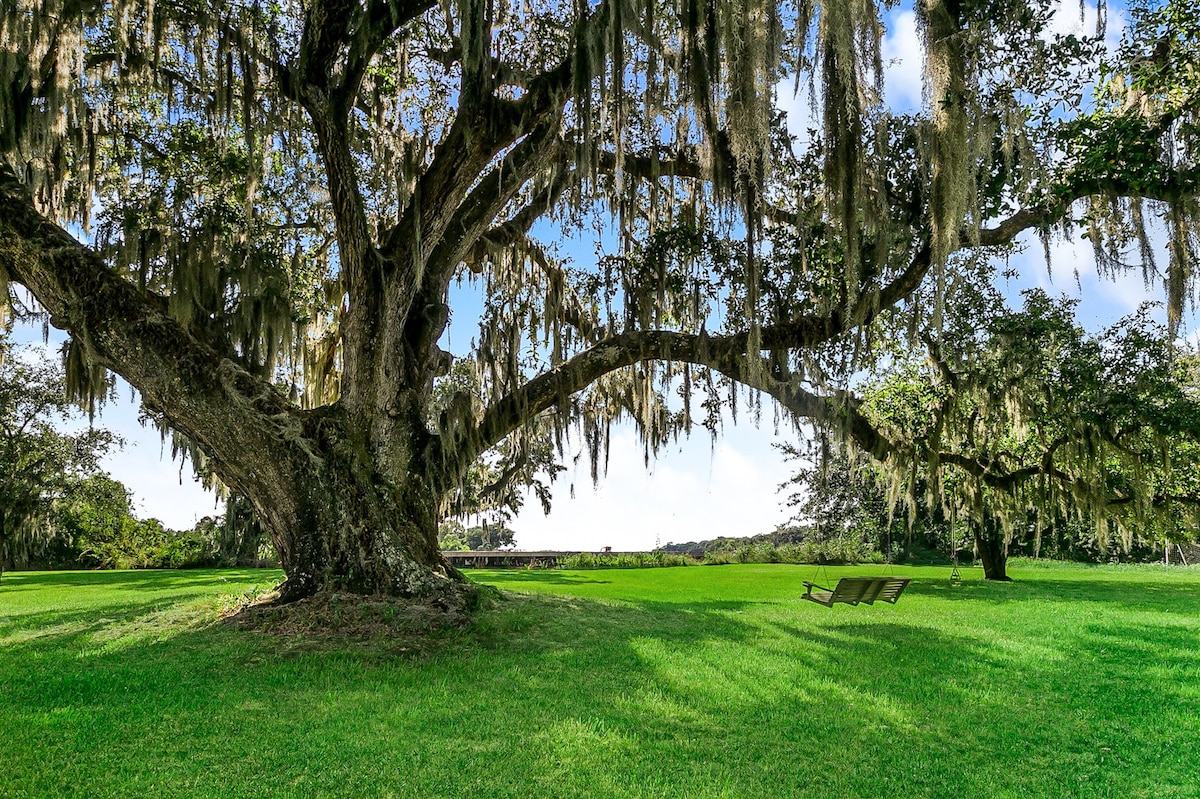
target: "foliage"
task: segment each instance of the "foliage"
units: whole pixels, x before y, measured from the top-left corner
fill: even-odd
[[[439,527],[438,546],[443,551],[467,551],[471,549],[466,538],[466,529],[462,523],[454,519],[448,519],[441,522]]]
[[[925,527],[929,520],[922,514],[911,522],[893,513],[880,472],[867,458],[854,458],[855,452],[846,448],[840,442],[827,440],[820,442],[828,450],[823,452],[815,447],[806,452],[790,444],[779,446],[787,458],[804,463],[797,474],[781,487],[791,490],[786,502],[796,511],[795,519],[806,533],[803,539],[814,544],[840,545],[851,551],[859,547],[882,554],[884,558],[896,560],[911,540],[915,523]],[[821,558],[835,563],[837,558]],[[843,562],[858,562],[849,558]]]
[[[143,545],[141,540],[147,531],[132,514],[130,491],[122,484],[106,474],[90,476],[72,485],[56,515],[56,526],[63,537],[70,541],[77,554],[79,564],[88,567],[129,568],[145,559],[138,557],[139,552],[153,545],[148,541]]]
[[[485,523],[466,528],[459,520],[449,519],[442,522],[439,531],[439,547],[445,551],[483,550],[487,551],[507,549],[515,546],[515,532],[503,524]]]
[[[76,480],[97,468],[98,459],[119,440],[109,432],[89,427],[77,433],[61,432],[56,426],[72,417],[72,407],[64,395],[62,370],[54,362],[29,351],[16,350],[0,338],[0,574],[6,564],[27,562],[42,556],[62,556],[47,550],[60,548],[61,542],[54,546],[50,519]]]
[[[156,519],[140,520],[133,514],[129,489],[108,474],[100,473],[70,481],[46,523],[47,533],[54,547],[55,557],[40,563],[66,568],[138,569],[153,568],[195,568],[216,566],[273,566],[273,553],[263,547],[264,535],[243,502],[231,496],[222,518],[202,517],[191,530],[168,530]]]
[[[278,558],[262,526],[249,502],[237,495],[230,495],[226,501],[224,514],[218,518],[203,517],[195,526],[195,531],[203,537],[212,541],[217,559],[216,566],[244,566],[265,567],[278,565]]]
[[[698,561],[686,554],[672,553],[660,550],[649,552],[596,553],[583,552],[573,553],[561,559],[558,564],[559,568],[570,570],[604,568],[641,568],[687,566],[696,564]]]
[[[212,539],[204,536],[202,524],[190,532],[167,531],[157,519],[139,520],[132,514],[129,489],[106,474],[97,474],[78,481],[70,486],[52,521],[57,535],[69,543],[76,554],[76,565],[88,568],[138,569],[143,568],[184,568],[214,565],[217,561]]]
[[[696,562],[712,565],[735,563],[803,563],[852,564],[866,562],[880,562],[885,558],[879,543],[854,531],[831,533],[805,525],[780,525],[774,532],[746,537],[722,537],[698,542],[668,543],[658,550],[668,555],[686,555]]]

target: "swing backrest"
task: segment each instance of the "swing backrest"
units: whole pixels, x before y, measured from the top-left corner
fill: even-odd
[[[890,603],[894,605],[910,582],[910,578],[887,578],[881,581],[884,583],[876,597],[877,600]]]
[[[841,579],[833,590],[825,589],[812,583],[804,582],[807,591],[803,598],[828,606],[838,603],[856,605],[863,600],[864,595],[872,586],[874,578],[850,577]]]
[[[886,580],[874,578],[869,580],[867,585],[865,585],[858,601],[864,604],[873,604],[883,590],[886,584]]]

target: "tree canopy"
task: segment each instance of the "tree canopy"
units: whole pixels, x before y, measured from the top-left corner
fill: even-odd
[[[874,377],[863,382],[861,403],[848,409],[886,439],[884,459],[894,466],[873,480],[888,490],[893,506],[906,505],[910,518],[934,508],[945,521],[970,529],[988,577],[1003,578],[1007,543],[1014,537],[1031,538],[1036,550],[1043,529],[1073,523],[1091,525],[1101,546],[1113,535],[1129,546],[1135,533],[1180,533],[1200,522],[1200,483],[1195,472],[1200,448],[1200,396],[1195,353],[1181,348],[1146,306],[1098,334],[1087,333],[1075,319],[1074,300],[1054,300],[1041,290],[1027,290],[1023,308],[1008,310],[995,290],[975,284],[960,289],[939,341],[927,335],[922,348],[896,351]]]
[[[1109,271],[1133,262],[1164,285],[1172,326],[1190,296],[1195,249],[1200,13],[1185,0],[1132,4],[1122,47],[1108,52],[1102,36],[1054,35],[1049,0],[919,0],[915,5],[925,59],[926,107],[915,115],[897,115],[880,102],[885,2],[606,0],[576,3],[496,0],[285,0],[18,0],[0,13],[0,268],[71,334],[70,384],[86,402],[110,369],[138,388],[146,410],[185,439],[201,466],[254,504],[286,568],[285,599],[330,585],[403,594],[459,594],[460,578],[436,551],[437,520],[489,450],[506,475],[548,434],[557,443],[576,430],[599,461],[610,422],[630,418],[651,450],[698,422],[715,427],[743,385],[774,402],[785,416],[827,422],[880,458],[901,451],[856,408],[848,383],[879,337],[883,312],[907,318],[909,335],[941,334],[951,288],[969,263],[1006,253],[1021,233],[1085,230]],[[479,385],[453,391],[442,411],[430,413],[436,385],[450,375],[453,358],[442,346],[455,281],[475,282],[486,298],[473,352]],[[791,139],[776,95],[785,84],[808,87],[816,119],[808,142]],[[595,230],[598,256],[592,263],[562,258],[554,239]],[[1152,259],[1153,219],[1162,219],[1169,246],[1165,264]]]

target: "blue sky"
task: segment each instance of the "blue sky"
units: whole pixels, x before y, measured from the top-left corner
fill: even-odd
[[[757,427],[746,418],[728,421],[723,435],[714,443],[705,431],[666,449],[646,469],[641,447],[631,427],[616,428],[612,438],[608,474],[593,488],[586,453],[555,482],[552,514],[547,518],[534,498],[512,524],[522,549],[646,549],[662,543],[767,532],[790,517],[778,488],[795,470],[772,445],[781,440],[795,440],[790,430],[777,435],[766,409],[763,426]],[[219,512],[218,501],[193,479],[190,466],[170,461],[170,447],[153,428],[141,428],[132,389],[121,383],[117,400],[101,410],[96,423],[119,433],[127,441],[124,449],[109,456],[103,466],[133,491],[137,514],[158,519],[171,528],[190,528],[199,517]],[[1097,276],[1088,242],[1055,241],[1052,247],[1053,272],[1048,275],[1040,242],[1034,241],[1012,262],[1021,276],[1004,288],[1014,298],[1022,289],[1036,286],[1082,299],[1079,318],[1090,328],[1105,327],[1138,307],[1146,299],[1159,299],[1157,291],[1144,288],[1140,275],[1113,282]],[[921,56],[912,12],[901,8],[891,11],[884,56],[888,64],[885,84],[888,103],[896,109],[914,108],[921,103]],[[790,82],[781,94],[794,130],[805,130],[807,97],[792,98]],[[1080,24],[1078,3],[1068,2],[1060,23],[1065,30],[1094,31],[1094,5],[1089,5],[1087,18]],[[41,327],[18,329],[16,340],[41,344]],[[51,330],[50,350],[55,352],[63,334]],[[451,335],[470,337],[462,322]],[[1117,27],[1121,18],[1110,10],[1110,26]],[[592,257],[590,244],[576,257]],[[1191,313],[1183,321],[1188,328],[1195,328]]]

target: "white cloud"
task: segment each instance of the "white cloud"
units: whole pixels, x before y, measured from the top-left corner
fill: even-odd
[[[1018,293],[1026,288],[1041,288],[1052,295],[1064,295],[1080,300],[1076,316],[1086,328],[1094,330],[1109,326],[1147,302],[1165,302],[1165,292],[1160,282],[1147,286],[1140,268],[1112,276],[1100,275],[1090,242],[1078,238],[1069,240],[1058,236],[1051,240],[1049,270],[1041,243],[1035,236],[1027,235],[1024,239],[1025,251],[1013,258],[1012,265],[1019,275],[1003,287],[1015,304],[1019,304]],[[1165,242],[1159,234],[1150,238],[1156,254],[1165,265]],[[1160,311],[1160,317],[1165,319],[1165,311]]]
[[[1081,14],[1081,4],[1075,0],[1059,0],[1046,32],[1048,38],[1054,35],[1074,35],[1081,38],[1095,36],[1097,32],[1098,6],[1092,2],[1083,4]],[[1106,16],[1104,28],[1106,46],[1111,50],[1116,47],[1128,23],[1122,8],[1109,4],[1106,8]]]
[[[909,9],[891,12],[887,21],[887,32],[881,44],[881,53],[884,65],[884,89],[886,105],[895,113],[909,113],[921,108],[924,79],[924,55],[917,29],[915,13]]]
[[[820,126],[820,119],[812,105],[813,99],[810,88],[811,84],[802,80],[798,87],[792,77],[779,83],[776,87],[779,107],[785,112],[787,129],[801,147],[812,141],[808,130]]]
[[[652,461],[650,472],[644,468],[641,447],[629,427],[613,433],[608,473],[593,490],[584,455],[577,473],[565,473],[555,485],[551,515],[543,516],[539,505],[531,500],[512,525],[520,548],[528,550],[598,550],[607,545],[618,551],[647,550],[658,544],[701,540],[718,536],[746,536],[771,531],[790,516],[777,489],[795,470],[771,444],[780,439],[771,432],[743,422],[729,427],[714,447],[704,434],[682,442]],[[569,496],[572,477],[575,482],[575,497]]]

